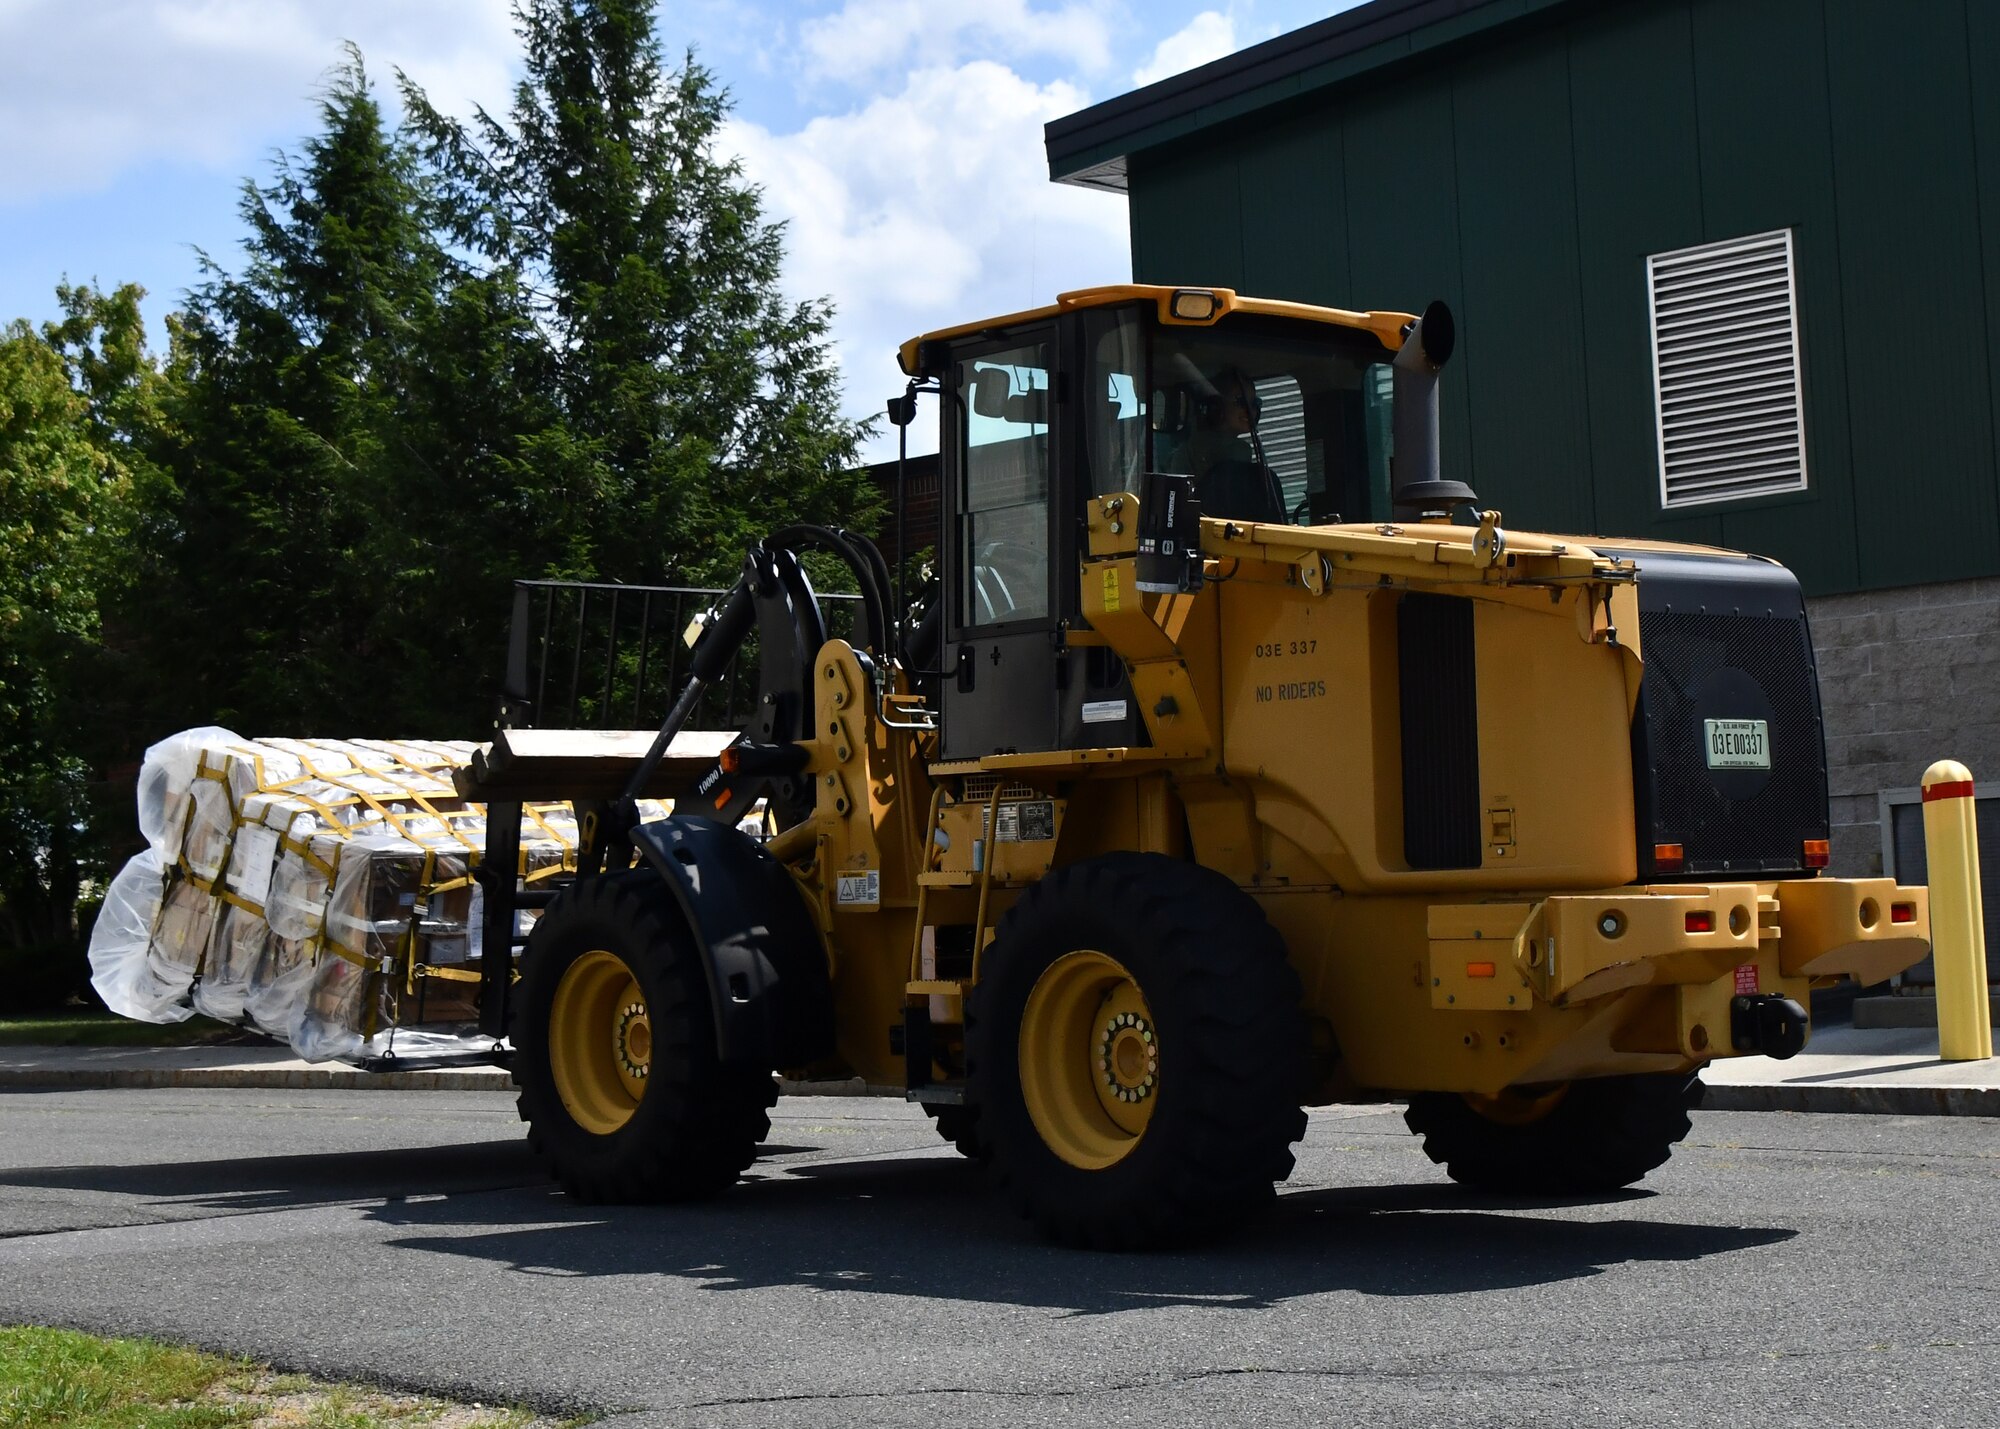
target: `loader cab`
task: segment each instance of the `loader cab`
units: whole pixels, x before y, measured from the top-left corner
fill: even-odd
[[[941,756],[949,761],[1002,753],[1143,745],[1148,739],[1122,663],[1109,648],[1070,641],[1081,625],[1079,579],[1086,502],[1096,496],[1137,490],[1142,472],[1158,470],[1193,476],[1207,516],[1304,524],[1389,517],[1390,344],[1403,319],[1239,299],[1226,291],[1130,287],[1064,295],[1055,307],[936,334],[904,345],[905,370],[937,381],[940,395],[942,637]],[[1174,306],[1192,292],[1202,303]]]

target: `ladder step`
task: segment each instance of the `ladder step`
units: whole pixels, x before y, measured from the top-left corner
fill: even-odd
[[[913,980],[906,984],[906,996],[942,995],[947,996],[962,996],[966,989],[966,982],[950,979],[934,979],[930,980]]]
[[[919,884],[923,887],[951,888],[958,887],[968,888],[974,886],[979,875],[971,872],[941,871],[919,873]]]
[[[906,1091],[906,1100],[910,1102],[958,1106],[966,1104],[964,1084],[931,1084]]]

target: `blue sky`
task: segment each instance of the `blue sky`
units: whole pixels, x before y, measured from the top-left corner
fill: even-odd
[[[1058,290],[1130,277],[1122,199],[1048,183],[1040,130],[1046,121],[1346,8],[1350,0],[686,0],[660,6],[660,30],[670,55],[689,45],[732,93],[736,108],[723,139],[790,231],[786,285],[796,296],[833,296],[840,310],[834,334],[852,413],[871,412],[900,385],[892,348],[915,331],[1048,302]],[[355,41],[379,80],[404,69],[442,106],[464,114],[476,103],[503,113],[517,60],[507,0],[0,0],[0,319],[52,317],[58,280],[143,283],[154,329],[197,276],[196,248],[233,268],[242,229],[234,211],[242,179],[268,177],[270,156],[312,131],[314,97],[343,40]]]

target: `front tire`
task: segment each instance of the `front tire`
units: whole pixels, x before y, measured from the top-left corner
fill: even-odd
[[[687,1200],[714,1194],[738,1179],[767,1133],[777,1087],[768,1071],[719,1061],[705,972],[673,896],[651,869],[580,879],[552,903],[533,929],[513,1001],[512,1034],[518,1112],[529,1125],[529,1141],[568,1193],[589,1204]]]
[[[1533,1092],[1507,1092],[1491,1098],[1429,1091],[1412,1096],[1405,1117],[1408,1127],[1423,1137],[1425,1153],[1457,1182],[1485,1191],[1503,1194],[1595,1194],[1630,1186],[1664,1163],[1692,1128],[1688,1112],[1700,1103],[1702,1084],[1694,1075],[1659,1074],[1589,1079]]]
[[[966,1158],[975,1161],[985,1161],[990,1151],[981,1137],[977,1107],[972,1106],[925,1103],[923,1109],[933,1121],[937,1134]]]
[[[968,1016],[968,1080],[983,1142],[1023,1214],[1054,1239],[1081,1246],[1124,1248],[1185,1242],[1214,1234],[1268,1203],[1293,1166],[1291,1144],[1303,1136],[1307,1040],[1299,983],[1280,939],[1251,897],[1216,872],[1161,856],[1123,854],[1074,865],[1047,876],[1024,894],[1001,922]]]

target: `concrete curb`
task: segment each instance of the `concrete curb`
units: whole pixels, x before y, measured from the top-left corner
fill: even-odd
[[[2000,1116],[2000,1087],[1936,1087],[1916,1085],[1707,1085],[1700,1109],[1728,1111],[1768,1111],[1903,1115]]]

